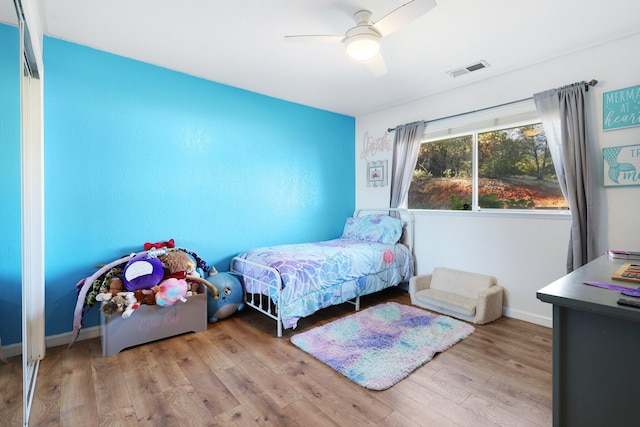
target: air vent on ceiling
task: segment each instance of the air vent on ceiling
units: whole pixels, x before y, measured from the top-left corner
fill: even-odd
[[[462,67],[452,70],[445,72],[455,78],[455,77],[475,71],[486,68],[490,66],[486,61],[480,60],[475,63]]]

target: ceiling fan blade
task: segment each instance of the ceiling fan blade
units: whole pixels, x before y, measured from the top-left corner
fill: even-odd
[[[380,33],[383,37],[397,30],[428,12],[435,7],[437,4],[435,0],[413,0],[399,7],[383,17],[372,25],[373,28]]]
[[[387,73],[387,68],[386,63],[379,51],[374,57],[367,61],[365,61],[365,64],[374,75],[375,77],[379,77]]]
[[[317,42],[322,43],[338,43],[344,41],[344,36],[336,35],[291,35],[283,37],[286,42],[303,42],[305,43],[309,42],[313,43]]]

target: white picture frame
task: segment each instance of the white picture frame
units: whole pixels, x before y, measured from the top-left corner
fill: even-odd
[[[380,187],[388,185],[387,172],[387,168],[388,160],[382,160],[380,161],[372,161],[367,163],[367,187]]]
[[[631,186],[640,185],[640,144],[635,145],[607,147],[602,149],[603,163],[603,172],[604,170],[603,182],[605,187],[622,186]]]

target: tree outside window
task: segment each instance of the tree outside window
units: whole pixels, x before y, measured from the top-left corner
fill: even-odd
[[[514,209],[547,210],[569,209],[560,189],[544,132],[540,122],[501,129],[475,132],[459,136],[422,142],[408,197],[408,207],[412,209],[470,210],[477,209]],[[473,186],[475,174],[477,186]],[[475,167],[474,158],[478,159]]]

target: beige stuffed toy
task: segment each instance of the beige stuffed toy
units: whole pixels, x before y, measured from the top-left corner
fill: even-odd
[[[210,289],[211,295],[219,295],[218,289],[209,282],[200,276],[196,269],[196,265],[193,259],[184,251],[177,249],[171,249],[164,255],[158,256],[158,259],[162,262],[165,269],[165,274],[164,279],[171,278],[182,278],[186,279],[189,285],[187,297],[198,293],[199,285],[196,284],[202,283]],[[213,267],[211,275],[217,273]],[[196,286],[192,286],[195,281]]]

